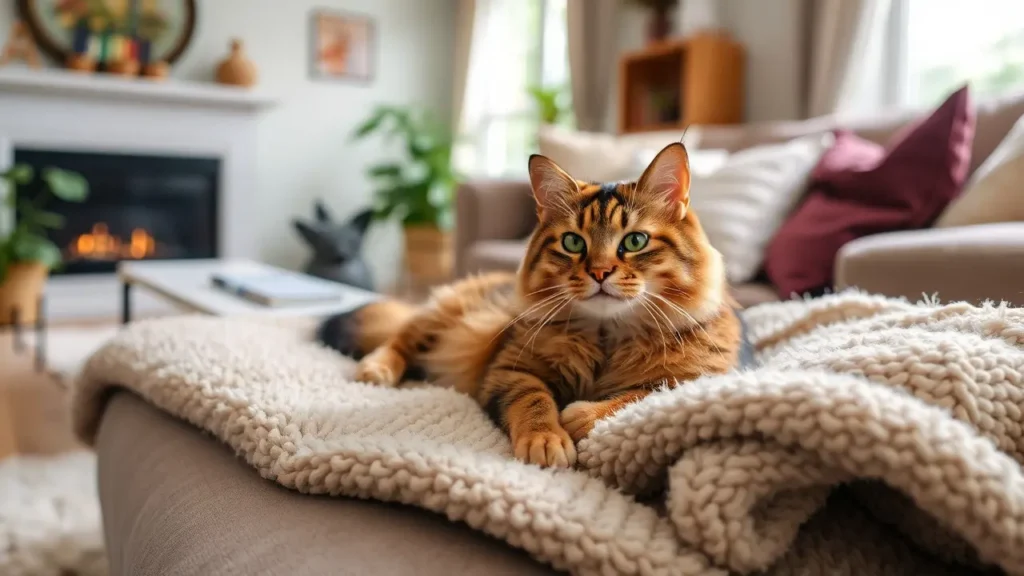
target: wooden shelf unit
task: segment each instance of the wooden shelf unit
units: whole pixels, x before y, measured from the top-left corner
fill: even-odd
[[[725,33],[707,32],[682,40],[656,44],[639,51],[626,54],[620,59],[619,92],[619,133],[630,133],[681,129],[693,124],[735,124],[743,121],[745,82],[745,54],[742,46]]]

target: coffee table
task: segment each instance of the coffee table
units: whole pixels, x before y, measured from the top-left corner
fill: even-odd
[[[138,288],[155,294],[175,304],[196,312],[220,316],[250,316],[257,315],[319,317],[349,311],[379,298],[379,294],[339,284],[341,295],[336,302],[274,307],[265,306],[240,298],[213,286],[211,279],[214,274],[223,273],[274,272],[282,269],[253,261],[241,259],[193,259],[186,260],[123,261],[118,266],[118,276],[122,286],[122,323],[129,323],[132,317],[131,298],[133,289]]]

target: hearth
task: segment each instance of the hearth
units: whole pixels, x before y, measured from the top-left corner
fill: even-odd
[[[68,203],[52,198],[47,208],[64,216],[67,222],[62,229],[50,231],[50,238],[63,250],[65,265],[54,274],[74,274],[112,272],[120,260],[209,258],[218,256],[218,203],[220,160],[215,158],[121,154],[23,148],[15,148],[14,162],[30,164],[38,171],[50,165],[83,174],[90,186],[90,196],[84,203]]]

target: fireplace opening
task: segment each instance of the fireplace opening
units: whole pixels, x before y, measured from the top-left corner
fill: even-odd
[[[14,162],[32,165],[37,172],[48,166],[79,172],[89,182],[90,194],[84,203],[67,203],[55,198],[50,199],[48,209],[66,217],[63,229],[48,231],[49,237],[63,251],[64,265],[56,274],[102,273],[115,271],[117,262],[124,260],[212,258],[218,256],[218,180],[220,161],[214,158],[115,154],[17,148],[14,154]]]

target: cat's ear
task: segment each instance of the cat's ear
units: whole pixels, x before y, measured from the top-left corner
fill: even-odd
[[[684,217],[689,205],[690,172],[687,152],[683,144],[677,142],[669,145],[660,151],[644,172],[637,184],[637,193],[652,201],[665,203],[667,208],[673,212],[673,217],[680,220]]]
[[[367,209],[354,216],[350,222],[351,225],[360,235],[365,234],[371,222],[375,212],[371,209]]]
[[[546,157],[538,154],[532,154],[529,159],[529,173],[531,186],[537,205],[538,214],[543,215],[544,211],[566,205],[564,198],[568,195],[576,192],[578,188],[576,181],[563,170],[553,161]]]
[[[320,243],[321,234],[312,226],[306,222],[301,220],[296,219],[292,221],[294,227],[297,231],[309,245],[315,247],[319,245]]]
[[[329,211],[321,200],[317,200],[314,207],[317,221],[323,223],[327,223],[331,221],[331,216]]]

